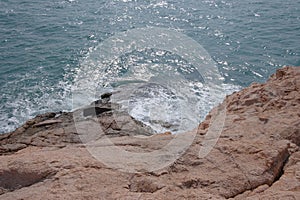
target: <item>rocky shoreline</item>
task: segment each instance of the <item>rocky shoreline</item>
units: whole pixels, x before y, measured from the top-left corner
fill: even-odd
[[[118,106],[109,102],[109,95],[104,95],[101,99],[86,107],[70,113],[46,113],[28,121],[13,132],[0,135],[0,199],[7,199],[231,199],[300,199],[300,67],[285,67],[280,69],[264,84],[254,84],[240,91],[226,97],[222,104],[213,109],[195,132],[195,137],[187,150],[173,163],[155,171],[139,171],[135,173],[127,173],[105,164],[93,157],[84,144],[94,141],[100,141],[96,144],[104,149],[111,144],[106,142],[105,138],[109,138],[110,142],[116,146],[135,153],[152,152],[162,148],[177,136],[168,133],[153,135],[153,131],[124,112],[118,112]],[[199,157],[199,152],[216,116],[220,107],[226,108],[226,117],[221,132],[213,149],[204,157]],[[101,133],[93,132],[93,125],[100,124]],[[87,132],[89,136],[82,136],[82,132]],[[182,135],[189,136],[190,132]],[[169,159],[162,156],[161,159]]]

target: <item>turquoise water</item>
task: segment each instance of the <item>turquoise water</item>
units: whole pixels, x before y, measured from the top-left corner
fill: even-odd
[[[120,32],[151,26],[176,30],[190,37],[203,46],[217,64],[220,73],[224,78],[224,83],[244,87],[253,82],[264,82],[276,69],[286,65],[300,65],[300,0],[272,0],[251,0],[239,1],[235,0],[185,1],[169,1],[153,0],[149,1],[119,0],[111,1],[97,0],[71,0],[67,1],[57,0],[46,1],[28,0],[1,0],[0,7],[0,133],[11,131],[28,119],[40,113],[51,111],[68,110],[72,109],[71,87],[78,71],[88,53],[106,39]]]

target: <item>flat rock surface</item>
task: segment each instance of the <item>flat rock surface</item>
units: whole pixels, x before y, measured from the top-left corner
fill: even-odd
[[[119,113],[108,110],[102,111],[90,117],[82,116],[83,110],[78,110],[72,113],[47,113],[30,120],[13,132],[0,136],[0,199],[146,199],[300,199],[300,67],[286,67],[278,70],[265,84],[254,84],[240,91],[226,97],[222,104],[213,109],[197,129],[177,136],[168,133],[153,135],[153,131],[148,127],[135,120],[125,113]],[[110,158],[118,156],[111,147],[115,147],[133,155],[143,155],[136,161],[125,154],[120,160],[123,165]],[[158,155],[159,160],[154,160],[157,165],[166,164],[151,172],[152,152]],[[191,144],[181,152],[175,155],[165,147],[177,149],[192,140]],[[107,101],[96,103],[99,108],[108,107]],[[124,166],[134,170],[127,172]],[[220,118],[223,112],[224,121]],[[171,162],[173,158],[177,159]]]

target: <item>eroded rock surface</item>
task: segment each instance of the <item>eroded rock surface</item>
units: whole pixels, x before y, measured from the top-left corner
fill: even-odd
[[[204,121],[199,126],[192,144],[184,154],[172,164],[153,172],[125,173],[94,158],[83,143],[92,140],[99,141],[97,145],[104,148],[109,145],[104,138],[109,138],[114,145],[130,152],[138,153],[155,151],[167,145],[176,136],[168,134],[152,135],[154,131],[138,122],[125,113],[111,114],[116,105],[109,105],[108,99],[109,95],[103,96],[104,100],[96,102],[90,106],[99,107],[94,114],[84,108],[71,113],[47,113],[29,121],[12,133],[0,135],[0,199],[7,199],[230,199],[300,199],[300,68],[294,67],[287,67],[278,70],[265,84],[253,84],[247,88],[226,97],[223,103],[211,111]],[[226,108],[226,116],[223,128],[215,146],[205,157],[199,157],[199,150],[213,140],[207,140],[208,133],[213,129],[213,123],[221,108]],[[100,133],[95,131],[96,124],[100,124],[101,129]],[[74,123],[74,112],[79,122],[76,127]],[[88,137],[81,137],[84,132],[89,133]],[[94,123],[95,127],[91,126],[90,120]],[[91,115],[91,117],[79,114]]]

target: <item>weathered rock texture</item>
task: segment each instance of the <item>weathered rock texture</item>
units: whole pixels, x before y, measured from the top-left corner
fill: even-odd
[[[105,165],[91,156],[83,144],[75,127],[73,119],[73,113],[50,113],[38,116],[34,119],[29,121],[12,133],[0,135],[0,199],[173,199],[300,199],[300,68],[294,67],[286,67],[279,70],[270,78],[266,84],[254,84],[225,98],[223,103],[211,111],[204,121],[199,126],[194,142],[186,152],[174,163],[158,171],[139,173],[125,173]],[[167,144],[174,136],[169,134],[161,134],[146,138],[134,137],[134,135],[151,135],[151,130],[136,121],[124,113],[111,117],[108,101],[100,101],[91,105],[99,107],[93,115],[87,107],[76,112],[97,116],[97,123],[101,124],[103,128],[103,135],[93,136],[94,140],[101,140],[102,136],[107,134],[116,145],[134,152],[146,152],[155,150]],[[219,107],[226,107],[226,120],[218,142],[209,154],[203,158],[198,158],[199,150]],[[82,118],[82,125],[86,121],[96,119]],[[117,123],[113,120],[118,120],[123,123]]]

